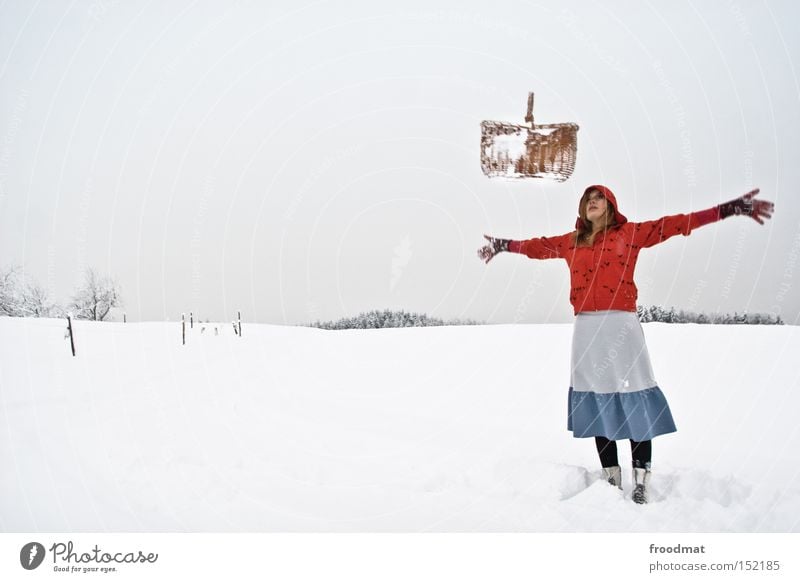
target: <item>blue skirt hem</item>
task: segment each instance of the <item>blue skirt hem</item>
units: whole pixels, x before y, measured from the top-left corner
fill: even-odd
[[[568,398],[568,430],[572,431],[575,438],[585,438],[602,436],[611,440],[631,439],[638,442],[652,439],[656,436],[677,431],[668,403],[658,385],[644,390],[626,393],[601,393],[577,391],[570,387]]]

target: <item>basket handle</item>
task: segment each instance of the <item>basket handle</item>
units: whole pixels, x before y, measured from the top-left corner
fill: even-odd
[[[533,111],[534,99],[534,92],[529,92],[528,96],[527,109],[527,113],[525,119],[526,122],[530,123],[531,127],[535,126],[534,125]]]

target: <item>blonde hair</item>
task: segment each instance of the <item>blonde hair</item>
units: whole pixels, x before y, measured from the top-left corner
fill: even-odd
[[[575,246],[592,246],[594,239],[594,233],[591,227],[591,222],[587,219],[586,210],[590,193],[598,191],[597,189],[584,192],[579,204],[579,214],[582,224],[578,225],[574,235]],[[610,229],[619,227],[620,225],[617,221],[616,213],[613,204],[609,203],[606,198],[607,203],[605,217],[604,231]]]

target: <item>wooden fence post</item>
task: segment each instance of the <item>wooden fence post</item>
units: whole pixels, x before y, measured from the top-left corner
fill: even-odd
[[[186,338],[185,329],[185,314],[182,314],[182,345],[185,345],[185,336]]]
[[[241,316],[241,312],[239,311],[237,311],[238,321],[238,333],[239,337],[242,337]]]
[[[193,312],[190,312],[190,329],[193,329]]]
[[[72,322],[72,318],[71,314],[68,314],[67,317],[69,337],[70,339],[72,354],[75,358],[76,354],[74,339]]]

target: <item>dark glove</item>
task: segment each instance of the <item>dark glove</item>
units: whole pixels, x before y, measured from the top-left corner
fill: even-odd
[[[720,218],[723,219],[733,215],[743,215],[750,216],[760,224],[764,224],[763,218],[770,218],[774,209],[774,203],[763,200],[755,200],[754,197],[759,193],[760,189],[755,189],[740,197],[719,205]]]
[[[496,255],[501,252],[508,251],[508,247],[509,239],[494,238],[487,235],[483,235],[490,243],[478,250],[478,254],[479,258],[487,263]]]

